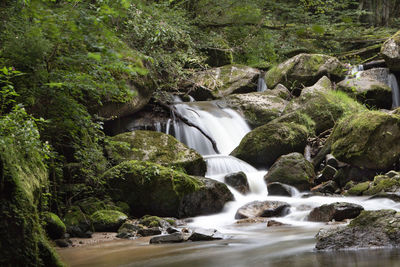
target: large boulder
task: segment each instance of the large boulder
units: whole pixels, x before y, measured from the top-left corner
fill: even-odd
[[[229,174],[224,177],[224,182],[228,185],[232,187],[238,191],[243,194],[246,194],[250,192],[249,184],[247,178],[246,174],[243,172],[242,171],[238,172]]]
[[[188,89],[190,95],[194,97],[197,100],[204,100],[220,98],[231,94],[255,92],[257,88],[257,84],[260,71],[256,69],[246,66],[233,64],[235,65],[228,65],[195,73],[189,80],[191,81],[181,85]]]
[[[153,214],[159,216],[186,217],[218,212],[222,209],[225,202],[232,200],[233,197],[226,185],[210,179],[190,176],[182,172],[171,169],[154,163],[133,160],[131,161],[125,161],[105,172],[102,179],[108,183],[110,193],[115,201],[123,201],[128,203],[130,207],[132,215],[139,216],[147,214]]]
[[[277,182],[272,182],[274,183],[270,183],[267,185],[268,193],[269,196],[285,196],[290,197],[293,195],[293,191],[291,186]]]
[[[331,250],[354,249],[367,248],[388,247],[398,247],[400,243],[400,214],[394,210],[379,210],[377,211],[362,211],[360,215],[351,222],[348,226],[330,229],[320,230],[316,237],[317,241],[316,246],[317,250]]]
[[[253,201],[243,206],[238,209],[235,215],[235,219],[255,218],[258,217],[279,217],[287,215],[289,212],[290,205],[288,203],[279,201]]]
[[[146,131],[138,130],[117,135],[108,139],[108,143],[106,147],[109,157],[117,164],[127,160],[133,160],[150,161],[165,166],[183,168],[188,174],[201,176],[205,175],[207,166],[201,155],[194,150],[189,148],[171,135],[153,131]]]
[[[66,226],[56,214],[49,212],[45,212],[41,214],[44,224],[44,228],[49,238],[54,239],[52,240],[63,238],[66,232]]]
[[[373,181],[368,181],[361,183],[355,185],[348,189],[347,193],[350,195],[366,195],[368,196],[381,194],[386,193],[400,193],[400,173],[391,171],[384,175],[379,175],[375,176]]]
[[[337,58],[325,55],[317,54],[300,54],[291,58],[268,71],[266,75],[266,81],[268,88],[274,88],[279,82],[289,88],[300,88],[304,86],[310,86],[319,80],[322,76],[326,75],[334,80],[344,78],[346,70],[345,65],[340,62]]]
[[[303,191],[309,190],[312,183],[315,177],[315,174],[313,165],[305,159],[303,155],[299,153],[292,153],[287,155],[282,156],[273,164],[264,178],[267,184],[277,182],[285,184],[290,185],[297,188],[298,190]]]
[[[355,204],[343,202],[337,202],[335,203],[322,205],[313,209],[308,216],[308,221],[323,222],[328,222],[333,220],[338,221],[342,221],[346,219],[352,219],[358,216],[364,208],[362,206]]]
[[[398,31],[398,32],[386,41],[383,45],[381,49],[381,53],[388,67],[393,71],[400,71],[400,31]]]
[[[92,214],[91,217],[95,231],[100,232],[105,232],[109,231],[112,232],[116,232],[122,224],[126,221],[127,217],[125,214],[119,211],[115,210],[99,210]]]
[[[328,139],[322,151],[327,151],[331,150],[334,156],[341,161],[363,169],[382,170],[389,170],[394,164],[398,162],[400,154],[400,144],[398,141],[400,137],[400,116],[377,111],[368,111],[351,115],[340,121],[335,127],[331,135]]]
[[[86,214],[77,206],[72,206],[66,213],[64,216],[63,220],[66,226],[66,230],[70,235],[72,237],[88,238],[91,237],[93,229],[92,222],[90,217],[91,216]]]
[[[361,77],[363,78],[347,79],[342,81],[337,84],[337,89],[341,91],[345,92],[349,95],[355,98],[359,101],[371,107],[390,109],[392,105],[392,90],[388,85],[374,79]]]
[[[231,155],[243,160],[257,167],[264,167],[271,166],[279,156],[294,152],[303,152],[307,142],[308,130],[303,126],[293,123],[269,123],[253,130],[246,135],[242,140],[240,144],[231,154]]]
[[[283,86],[273,90],[268,90],[264,92],[256,92],[244,94],[237,94],[227,97],[227,104],[233,109],[237,111],[244,116],[246,120],[251,126],[256,127],[261,126],[280,116],[283,112],[288,102],[287,100],[289,97],[289,92]]]

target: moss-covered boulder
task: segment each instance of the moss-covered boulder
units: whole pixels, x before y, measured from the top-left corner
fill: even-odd
[[[302,154],[298,153],[290,153],[290,154],[281,156],[271,167],[268,171],[264,178],[265,182],[268,184],[272,183],[277,182],[284,184],[290,185],[297,188],[298,190],[303,191],[309,190],[313,181],[315,177],[314,169],[312,164],[306,160]]]
[[[101,210],[97,211],[91,215],[91,219],[93,224],[94,230],[98,232],[109,232],[107,231],[113,232],[117,232],[117,231],[122,224],[126,221],[127,217],[125,214],[119,211],[115,210]]]
[[[268,90],[264,92],[256,92],[245,94],[237,94],[229,96],[227,99],[228,106],[242,114],[246,120],[251,126],[256,127],[261,126],[280,116],[285,108],[288,102],[287,100],[289,93],[286,88],[282,86],[280,89]]]
[[[342,81],[337,84],[337,89],[341,91],[345,92],[349,95],[355,98],[362,103],[366,104],[371,107],[390,109],[392,105],[392,92],[391,88],[387,85],[383,83],[373,79],[369,78],[356,78],[352,79],[347,79]]]
[[[66,226],[56,214],[49,212],[45,212],[41,214],[41,215],[43,222],[45,231],[49,237],[50,238],[54,240],[54,239],[58,239],[63,238],[65,233],[66,233]]]
[[[255,92],[257,87],[258,78],[260,74],[259,70],[247,66],[241,65],[233,64],[198,72],[193,75],[186,84],[183,84],[182,87],[187,88],[188,92],[197,100],[206,100],[220,98],[233,94]]]
[[[386,193],[400,193],[400,173],[392,171],[383,175],[379,175],[375,176],[373,181],[369,181],[357,184],[351,187],[347,192],[350,195],[364,195],[368,196],[381,194]]]
[[[74,204],[80,207],[81,211],[86,214],[92,214],[97,211],[102,210],[117,210],[124,213],[129,212],[129,205],[127,208],[127,204],[123,202],[119,202],[115,203],[108,197],[101,199],[94,197],[89,197],[75,202]]]
[[[283,114],[285,115],[296,111],[301,114],[306,115],[314,121],[316,134],[318,134],[333,127],[340,118],[348,114],[352,114],[366,109],[366,108],[344,93],[339,91],[328,90],[322,89],[321,84],[327,82],[323,77],[316,85],[308,90],[305,89],[301,96],[292,100],[286,107]]]
[[[346,70],[346,67],[336,58],[330,56],[318,54],[300,54],[276,66],[269,70],[266,75],[266,81],[268,88],[274,88],[279,83],[280,83],[291,89],[296,88],[301,88],[304,86],[311,86],[321,78],[324,74],[334,80],[344,78]]]
[[[79,237],[86,238],[91,237],[92,232],[93,230],[92,223],[90,217],[90,215],[86,214],[77,206],[72,206],[66,213],[64,216],[63,220],[66,226],[66,231],[73,237]]]
[[[386,41],[383,45],[381,49],[381,53],[388,67],[393,71],[400,71],[400,31],[398,31],[398,32]]]
[[[123,161],[130,160],[150,161],[165,166],[180,168],[184,169],[189,174],[193,175],[204,176],[206,172],[206,164],[201,155],[194,150],[189,148],[171,135],[153,131],[146,131],[138,130],[117,135],[109,139],[107,147],[106,147],[109,157],[117,164]]]
[[[230,49],[228,45],[224,42],[223,41],[220,48],[216,48],[208,47],[204,49],[202,49],[208,57],[205,63],[212,67],[219,67],[232,64],[233,57],[232,53],[232,49]]]
[[[335,127],[325,146],[329,147],[336,158],[341,161],[360,168],[378,170],[389,170],[399,160],[400,152],[400,144],[398,141],[400,137],[400,116],[377,111],[367,111],[348,116],[339,122]]]
[[[362,211],[360,215],[353,220],[348,226],[329,229],[320,230],[316,237],[317,241],[316,246],[317,250],[332,250],[353,249],[368,248],[387,247],[389,248],[398,247],[400,243],[400,213],[393,210],[379,210],[375,211]]]
[[[257,167],[264,167],[271,166],[279,156],[294,152],[303,152],[307,142],[308,130],[303,126],[293,123],[268,123],[249,132],[242,140],[240,144],[231,154],[231,155],[243,160]]]
[[[133,160],[123,162],[104,173],[102,179],[107,182],[111,196],[117,201],[123,201],[128,203],[130,207],[132,215],[139,216],[147,214],[153,214],[159,216],[163,216],[182,217],[189,216],[185,208],[188,202],[186,199],[190,199],[198,205],[192,204],[195,208],[191,210],[190,216],[201,214],[217,212],[221,210],[223,205],[214,205],[208,198],[209,195],[217,203],[225,203],[233,198],[226,185],[215,181],[216,185],[214,188],[206,183],[210,180],[203,180],[186,174],[154,163]],[[201,205],[201,198],[208,200]]]

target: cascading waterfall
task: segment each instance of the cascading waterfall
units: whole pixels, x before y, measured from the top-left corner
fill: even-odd
[[[392,89],[392,107],[393,109],[399,107],[400,105],[400,96],[399,87],[397,79],[395,75],[391,73],[388,78],[388,83],[389,85]]]
[[[265,80],[260,74],[259,80],[258,78],[257,92],[263,92],[267,90],[268,88],[265,82]]]
[[[360,78],[361,76],[362,71],[364,71],[364,66],[362,65],[356,65],[358,66],[353,66],[350,73],[350,76],[356,78]]]

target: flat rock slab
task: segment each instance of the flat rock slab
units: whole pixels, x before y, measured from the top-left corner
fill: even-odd
[[[337,221],[341,221],[347,219],[351,219],[357,217],[361,212],[364,208],[362,206],[355,204],[343,202],[337,202],[335,203],[322,205],[322,206],[315,208],[311,211],[308,217],[308,221],[321,222],[328,222],[333,220]]]
[[[150,244],[154,244],[169,243],[178,243],[183,242],[185,241],[184,234],[180,232],[176,232],[171,234],[165,235],[156,236],[150,239]]]
[[[194,241],[204,241],[219,240],[223,239],[224,235],[219,232],[215,229],[204,229],[198,228],[193,231],[189,238],[189,240]]]
[[[257,217],[281,217],[287,215],[289,212],[290,205],[288,203],[279,201],[253,201],[239,208],[235,216],[235,219],[241,219]]]

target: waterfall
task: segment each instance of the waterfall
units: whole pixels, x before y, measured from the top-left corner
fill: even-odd
[[[267,90],[268,89],[266,83],[265,84],[265,80],[260,74],[259,80],[258,78],[257,92],[263,92]]]
[[[394,109],[400,106],[400,96],[399,87],[397,79],[395,75],[391,73],[388,78],[388,83],[389,85],[392,89],[392,108]]]
[[[245,162],[241,160],[231,156],[219,155],[214,155],[210,156],[203,156],[207,164],[207,171],[206,176],[210,176],[217,175],[233,173],[241,171],[246,172],[257,172],[257,169]]]
[[[362,65],[356,65],[358,66],[353,66],[350,72],[350,77],[355,78],[360,78],[361,76],[362,71],[364,71],[364,66]]]

